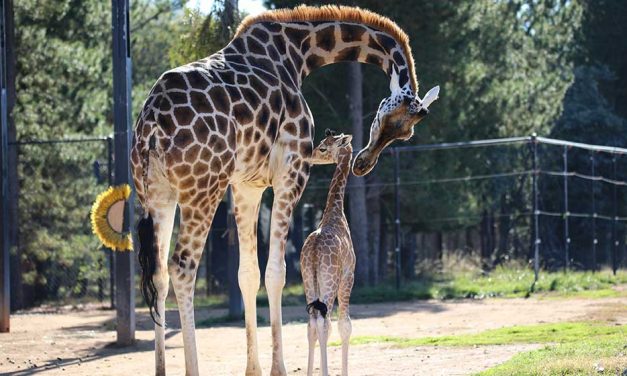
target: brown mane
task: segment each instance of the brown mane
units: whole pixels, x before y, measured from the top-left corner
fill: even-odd
[[[418,87],[413,58],[409,44],[409,37],[398,25],[388,18],[380,15],[371,11],[355,7],[328,5],[318,7],[314,7],[301,5],[293,9],[285,9],[269,10],[258,15],[246,17],[239,25],[235,35],[237,37],[254,24],[262,22],[279,22],[328,21],[342,21],[367,25],[377,30],[385,32],[394,38],[401,46],[406,56],[412,88],[417,95]]]

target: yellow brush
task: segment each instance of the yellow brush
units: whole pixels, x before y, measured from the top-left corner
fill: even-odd
[[[98,237],[105,246],[115,251],[118,250],[124,251],[133,249],[131,234],[123,232],[124,207],[131,193],[131,189],[128,183],[114,187],[110,187],[104,192],[99,194],[92,207],[91,216],[92,230]]]

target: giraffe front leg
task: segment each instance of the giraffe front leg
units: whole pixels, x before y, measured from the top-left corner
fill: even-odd
[[[260,273],[257,256],[257,228],[259,208],[262,194],[265,188],[258,188],[245,185],[233,185],[234,211],[238,229],[240,263],[239,261],[238,280],[239,286],[242,293],[245,311],[245,320],[247,344],[247,356],[246,375],[258,376],[262,374],[258,358],[257,327],[256,297],[260,284]]]
[[[305,183],[300,186],[292,179],[287,180],[275,185],[275,194],[272,211],[270,244],[269,255],[265,276],[265,286],[267,291],[269,303],[273,348],[271,375],[286,375],[282,347],[282,320],[281,303],[282,291],[285,284],[286,267],[284,258],[285,254],[285,245],[293,209],[297,203]]]
[[[175,252],[169,260],[169,270],[178,305],[183,338],[186,372],[186,376],[199,376],[195,332],[194,308],[193,303],[196,273],[210,225],[211,219],[207,220],[205,214],[194,213],[199,208],[193,209],[181,205],[181,223]],[[209,212],[213,214],[213,210]]]

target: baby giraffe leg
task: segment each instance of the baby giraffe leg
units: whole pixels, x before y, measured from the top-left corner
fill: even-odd
[[[317,340],[316,323],[316,318],[314,314],[310,314],[308,325],[308,335],[309,349],[308,362],[307,375],[312,376],[313,372],[314,365],[314,361],[315,345]]]
[[[328,376],[327,348],[328,337],[329,335],[330,320],[321,316],[323,315],[317,314],[316,322],[316,326],[317,334],[319,339],[321,359],[320,372],[321,376]]]
[[[348,372],[348,354],[350,338],[352,330],[352,326],[349,311],[349,301],[354,279],[354,270],[352,267],[344,271],[343,276],[340,282],[338,293],[338,329],[342,343],[342,376],[347,376]]]
[[[341,338],[342,344],[342,376],[348,376],[348,354],[350,338],[352,330],[352,326],[350,318],[347,307],[344,310],[340,305],[339,311],[338,330]]]

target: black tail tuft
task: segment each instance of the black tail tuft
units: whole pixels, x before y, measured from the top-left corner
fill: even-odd
[[[151,319],[158,325],[154,315],[160,316],[157,307],[157,290],[154,284],[153,277],[156,271],[156,258],[158,253],[156,248],[153,219],[150,214],[146,217],[141,219],[137,226],[137,231],[139,242],[139,248],[138,259],[142,270],[141,283],[141,291],[145,301],[149,308]]]
[[[326,319],[327,312],[328,310],[327,305],[322,302],[318,299],[317,299],[311,303],[307,304],[306,309],[309,314],[310,314],[314,313],[311,311],[316,310],[318,310],[324,319],[325,317]]]

